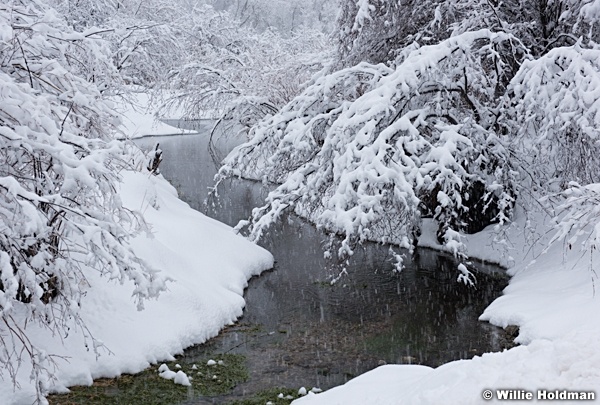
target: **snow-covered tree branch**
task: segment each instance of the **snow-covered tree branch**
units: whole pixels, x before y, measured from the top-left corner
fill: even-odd
[[[597,1],[497,2],[484,0],[407,2],[364,1],[343,1],[339,22],[338,54],[337,71],[323,71],[304,92],[281,109],[279,113],[256,124],[251,131],[252,140],[236,149],[225,161],[218,180],[231,176],[248,176],[279,184],[269,195],[264,206],[255,210],[249,222],[251,239],[257,240],[288,208],[343,237],[340,256],[351,254],[353,244],[367,239],[397,244],[409,248],[419,231],[420,218],[431,215],[438,223],[437,238],[456,254],[461,255],[460,232],[477,232],[490,223],[508,221],[521,189],[537,197],[564,190],[572,180],[584,184],[599,182],[597,170],[598,86],[598,5]]]
[[[61,335],[67,334],[70,328],[79,327],[90,341],[89,346],[96,351],[100,346],[87,331],[78,314],[79,303],[87,288],[86,275],[91,271],[99,272],[115,282],[132,281],[135,286],[133,297],[141,310],[146,299],[156,297],[165,287],[165,280],[133,254],[127,244],[128,237],[145,226],[141,215],[123,208],[115,188],[121,170],[128,166],[124,146],[112,138],[118,120],[98,88],[115,74],[109,49],[104,41],[91,38],[68,27],[53,10],[38,0],[14,0],[0,6],[0,336],[3,341],[12,340],[0,348],[0,368],[14,379],[21,363],[29,360],[33,368],[32,376],[41,396],[51,373],[51,356],[40,351],[28,340],[25,325],[29,322],[38,323]]]
[[[184,109],[188,119],[210,116],[219,117],[227,121],[234,121],[247,129],[264,116],[273,113],[293,98],[316,71],[322,69],[324,62],[322,51],[325,45],[325,36],[317,30],[300,27],[286,37],[273,30],[258,31],[242,24],[225,11],[218,11],[206,4],[191,10],[183,32],[187,55],[180,66],[173,66],[163,87],[170,95],[165,104],[166,111],[172,108]]]
[[[457,253],[461,250],[454,233],[466,230],[473,231],[490,221],[503,221],[510,216],[515,196],[514,176],[503,141],[493,133],[495,122],[493,95],[498,81],[506,80],[491,67],[510,66],[495,49],[513,38],[508,35],[483,30],[462,34],[434,45],[413,50],[395,70],[379,65],[360,64],[320,78],[273,117],[254,127],[252,140],[236,149],[226,160],[219,176],[243,175],[254,177],[261,175],[266,180],[282,184],[269,194],[266,206],[254,210],[250,235],[255,241],[287,208],[294,208],[296,212],[345,237],[339,252],[342,257],[351,254],[355,242],[374,240],[410,248],[419,230],[419,217],[430,214],[441,224],[437,236]],[[494,57],[496,65],[487,64]]]

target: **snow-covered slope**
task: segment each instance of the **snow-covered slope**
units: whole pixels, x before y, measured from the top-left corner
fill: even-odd
[[[65,357],[56,359],[59,379],[55,389],[76,384],[90,384],[93,378],[114,376],[141,371],[151,363],[170,358],[189,346],[215,336],[222,327],[235,321],[241,314],[244,306],[243,291],[249,278],[272,266],[273,259],[270,253],[234,234],[229,227],[193,210],[178,198],[175,189],[161,177],[139,172],[126,172],[123,176],[120,193],[124,203],[128,208],[142,211],[152,230],[152,235],[140,235],[131,242],[135,253],[174,281],[169,284],[169,291],[162,294],[159,300],[146,302],[146,309],[138,312],[132,298],[133,283],[120,285],[92,274],[86,275],[91,286],[82,302],[81,314],[91,333],[110,350],[97,359],[91,350],[87,351],[82,331],[74,330],[67,336],[52,335],[50,331],[32,325],[28,325],[29,337],[48,353]],[[0,405],[31,404],[34,389],[29,382],[29,370],[24,365],[18,376],[19,389],[15,392],[10,381],[0,381]]]
[[[273,257],[269,252],[233,233],[231,228],[192,209],[177,197],[177,191],[161,176],[155,176],[146,172],[123,172],[119,193],[125,207],[142,213],[151,230],[150,234],[140,234],[130,242],[136,255],[173,281],[168,284],[169,290],[154,301],[146,301],[144,311],[138,311],[132,296],[135,287],[132,282],[121,285],[91,272],[85,276],[89,284],[86,295],[82,300],[80,314],[89,330],[79,330],[73,325],[69,336],[61,336],[37,325],[27,325],[28,337],[49,355],[55,356],[58,380],[50,384],[55,391],[65,390],[67,386],[92,384],[92,379],[142,371],[152,363],[171,358],[193,344],[201,343],[216,335],[223,326],[233,323],[242,313],[244,305],[243,292],[249,278],[273,266]],[[123,114],[123,132],[131,138],[143,136],[182,133],[180,129],[156,122],[149,106],[149,95],[142,93],[134,94],[137,106],[118,104],[114,107]],[[17,376],[17,390],[10,379],[0,380],[0,405],[31,404],[34,400],[34,388],[30,380],[31,367],[24,363]],[[105,346],[100,349],[101,356],[97,359],[91,346],[90,333]]]

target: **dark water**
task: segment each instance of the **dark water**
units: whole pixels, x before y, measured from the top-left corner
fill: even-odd
[[[221,403],[272,387],[318,387],[328,389],[384,363],[407,363],[437,366],[452,360],[469,358],[484,352],[501,350],[504,343],[502,330],[477,320],[487,305],[498,296],[508,281],[501,269],[487,265],[476,265],[477,288],[470,288],[456,282],[457,272],[453,258],[432,250],[420,249],[405,261],[406,267],[401,273],[394,273],[387,247],[371,243],[357,250],[344,276],[333,285],[329,282],[341,272],[339,266],[324,259],[322,243],[327,237],[314,227],[295,217],[290,217],[270,232],[261,243],[276,259],[275,269],[251,280],[245,296],[247,305],[243,316],[236,325],[228,328],[216,339],[185,351],[191,359],[215,352],[241,353],[247,356],[251,380],[237,387],[231,396],[216,398],[199,398],[191,404]],[[207,135],[144,138],[137,143],[148,149],[158,141],[163,152],[162,174],[178,189],[180,196],[194,208],[230,225],[248,217],[252,208],[264,198],[266,191],[257,183],[234,179],[219,188],[219,199],[207,198],[217,168],[207,152]],[[225,140],[219,147],[223,152],[233,145]]]

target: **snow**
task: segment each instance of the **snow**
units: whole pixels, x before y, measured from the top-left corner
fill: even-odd
[[[184,372],[180,370],[176,374],[174,378],[174,383],[177,384],[187,386],[191,386],[191,384],[188,377]]]
[[[546,253],[542,253],[552,233],[553,223],[539,214],[530,220],[538,226],[530,232],[525,230],[526,216],[519,209],[516,222],[507,228],[501,240],[492,225],[478,234],[466,236],[467,252],[472,256],[509,266],[512,277],[502,296],[497,299],[485,310],[479,319],[503,327],[517,324],[520,329],[517,341],[521,345],[499,353],[487,353],[469,360],[454,361],[435,368],[417,365],[385,365],[360,376],[341,386],[316,395],[309,392],[306,397],[294,401],[294,405],[379,404],[439,404],[442,398],[444,404],[478,404],[484,402],[481,395],[485,389],[491,389],[497,403],[497,389],[519,389],[532,392],[536,399],[538,390],[595,391],[600,385],[600,320],[597,315],[600,310],[600,301],[595,294],[596,275],[589,265],[598,259],[598,253],[582,252],[574,247],[570,250],[561,244],[554,244]],[[435,240],[435,224],[425,221],[421,245],[442,248]],[[531,240],[546,234],[538,245],[532,246]]]
[[[122,123],[119,129],[127,138],[133,139],[151,135],[179,135],[194,132],[187,130],[179,129],[162,122],[158,120],[150,106],[150,95],[144,92],[131,94],[131,99],[126,101],[121,99],[115,101],[115,109],[122,117]]]
[[[172,380],[175,378],[176,374],[173,370],[172,372],[167,366],[167,369],[162,371],[163,372],[159,372],[159,376],[165,379]]]
[[[191,386],[190,379],[184,372],[180,370],[176,372],[170,370],[167,365],[163,363],[158,370],[160,378],[161,377],[168,380],[173,380],[175,384],[187,386]],[[176,368],[182,368],[178,365],[176,365]]]
[[[478,123],[471,110],[458,109],[454,99],[432,98],[426,94],[439,91],[437,85],[452,89],[466,70],[481,71],[472,61],[491,57],[494,45],[511,39],[507,34],[482,29],[452,37],[436,44],[415,49],[394,69],[381,65],[361,64],[329,74],[315,77],[314,83],[274,115],[267,118],[252,128],[249,141],[233,150],[224,161],[217,180],[240,175],[280,184],[268,194],[263,206],[253,211],[248,227],[250,240],[258,240],[269,226],[281,218],[283,212],[292,210],[327,230],[344,236],[337,254],[343,259],[351,255],[354,240],[369,240],[394,244],[410,249],[412,236],[416,233],[422,204],[432,212],[440,226],[440,233],[446,233],[448,243],[459,254],[463,248],[461,240],[445,230],[455,229],[471,205],[466,191],[482,186],[491,206],[499,209],[498,217],[508,216],[513,204],[514,175],[508,171],[510,166],[500,164],[492,171],[488,156],[493,151],[494,161],[502,162],[507,159],[505,149],[500,148],[497,136]],[[438,119],[440,110],[448,109],[453,125]],[[486,93],[489,89],[481,87],[476,92]],[[486,83],[487,73],[479,78]]]
[[[141,211],[151,227],[151,234],[140,234],[130,242],[136,255],[171,279],[167,290],[156,300],[146,302],[144,310],[138,312],[132,296],[133,282],[116,283],[93,273],[85,274],[90,287],[82,300],[80,312],[90,331],[73,330],[66,336],[60,336],[36,324],[28,325],[28,335],[37,346],[55,357],[58,367],[54,391],[65,391],[68,385],[90,385],[93,379],[101,377],[114,377],[124,373],[136,373],[159,361],[171,359],[186,348],[215,336],[223,326],[233,323],[242,313],[244,305],[243,292],[249,278],[273,266],[272,254],[234,234],[230,227],[209,218],[194,210],[177,198],[177,191],[161,177],[139,172],[125,172],[119,193],[124,205],[130,209]],[[23,364],[16,379],[20,386],[15,392],[10,379],[0,380],[0,404],[5,405],[29,404],[33,402],[34,389],[29,380],[30,368]],[[88,332],[104,344],[107,351],[97,358],[87,346],[92,342],[84,336]],[[187,378],[174,373],[175,383],[186,384]]]
[[[372,20],[370,13],[375,10],[375,6],[369,3],[369,0],[357,0],[356,5],[358,10],[352,30],[353,31],[358,31],[365,25],[367,20]]]

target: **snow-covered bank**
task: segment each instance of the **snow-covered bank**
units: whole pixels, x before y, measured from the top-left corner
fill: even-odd
[[[272,266],[273,259],[270,253],[234,234],[229,227],[205,216],[178,199],[175,189],[162,178],[139,172],[125,172],[120,194],[127,208],[141,211],[152,228],[152,238],[141,234],[131,242],[136,254],[174,280],[169,285],[169,290],[156,301],[147,301],[145,310],[138,312],[131,296],[134,286],[130,283],[120,285],[90,274],[88,280],[91,286],[81,304],[81,314],[91,333],[111,351],[96,359],[92,351],[87,351],[82,332],[73,330],[68,336],[59,336],[33,325],[28,325],[29,337],[49,354],[64,356],[66,360],[57,358],[59,380],[56,389],[74,384],[90,384],[93,378],[117,376],[122,373],[138,372],[154,362],[171,358],[186,347],[215,336],[224,325],[234,322],[241,315],[244,304],[243,291],[249,278]],[[0,401],[1,405],[20,404],[31,404],[34,388],[29,383],[29,371],[23,367],[18,377],[19,389],[15,392],[10,381],[0,381]]]
[[[471,360],[455,361],[436,368],[413,365],[391,365],[383,366],[350,381],[344,385],[319,394],[311,394],[293,403],[298,405],[339,404],[474,404],[487,402],[481,397],[485,389],[492,389],[493,401],[498,401],[496,389],[516,389],[531,392],[536,402],[539,390],[557,391],[592,391],[600,388],[600,319],[597,315],[600,311],[600,298],[595,296],[596,275],[589,267],[600,259],[598,253],[584,255],[576,248],[565,251],[562,244],[552,247],[547,254],[539,255],[541,247],[531,248],[524,235],[523,227],[516,221],[499,244],[491,227],[476,235],[469,236],[466,241],[471,255],[507,265],[513,264],[509,271],[513,277],[502,295],[488,307],[480,319],[500,326],[519,325],[520,331],[517,341],[523,345],[500,353],[489,353]],[[426,232],[421,240],[422,245],[435,245],[431,233]],[[538,217],[540,231],[550,230],[550,224],[544,225],[542,217]]]
[[[150,135],[154,136],[165,135],[180,135],[195,132],[174,127],[167,124],[157,119],[154,109],[150,107],[150,95],[144,92],[132,93],[128,101],[120,100],[116,101],[114,107],[115,111],[122,116],[122,122],[119,128],[125,136],[130,139],[134,139]],[[174,113],[175,118],[181,115]]]

